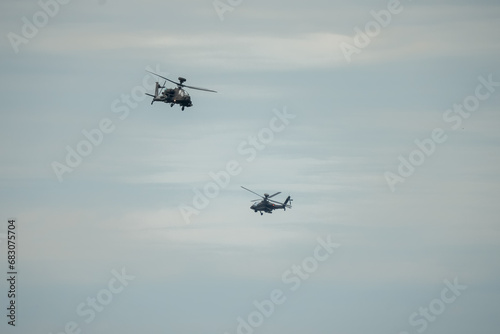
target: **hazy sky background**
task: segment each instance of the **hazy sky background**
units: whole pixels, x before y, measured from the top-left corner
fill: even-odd
[[[23,25],[42,9],[36,0],[0,3],[1,107],[0,137],[1,269],[6,272],[5,232],[9,217],[18,220],[18,327],[6,325],[7,281],[1,280],[2,333],[60,333],[73,320],[84,333],[237,333],[238,317],[245,319],[256,310],[253,302],[268,299],[274,289],[282,290],[286,299],[254,332],[259,334],[304,333],[375,334],[424,333],[498,333],[500,290],[500,226],[499,86],[456,129],[443,119],[446,111],[475,93],[481,77],[500,83],[499,55],[500,4],[496,1],[401,1],[400,10],[348,63],[339,46],[343,42],[354,44],[355,29],[375,20],[369,11],[388,10],[388,1],[237,1],[221,20],[211,0],[176,1],[69,1],[15,52],[8,38],[9,32],[22,36]],[[154,82],[146,67],[172,78],[186,77],[186,84],[217,90],[217,94],[190,90],[194,106],[185,110],[156,102],[152,107],[149,97],[131,98],[128,107],[121,99]],[[407,159],[416,148],[415,140],[428,139],[435,128],[442,128],[447,139],[392,193],[383,173],[397,173],[400,155]],[[111,120],[113,128],[82,162],[60,182],[53,170],[53,162],[65,163],[68,146],[73,149],[85,138],[81,131],[96,129],[104,118]],[[212,181],[208,173],[224,171],[229,161],[237,161],[242,169],[187,225],[178,207],[193,204],[194,193]],[[341,246],[293,292],[281,276],[313,255],[319,239],[330,238]],[[76,307],[99,294],[121,268],[135,277],[89,324]],[[276,113],[286,111],[295,116],[251,161],[238,148],[269,125]],[[468,287],[424,328],[409,321],[413,313],[439,303],[447,279]],[[259,193],[283,192],[275,198],[282,201],[291,194],[294,208],[261,216],[248,208],[256,196],[240,188],[240,184]]]

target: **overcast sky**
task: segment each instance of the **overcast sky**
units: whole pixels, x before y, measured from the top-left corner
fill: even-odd
[[[7,219],[16,218],[18,227],[17,329],[7,324],[7,280],[1,282],[2,333],[197,333],[232,334],[337,333],[342,334],[497,333],[499,327],[500,183],[500,70],[500,4],[496,1],[294,1],[199,0],[89,1],[21,0],[0,3],[0,94],[1,98],[0,147],[0,241],[2,270],[6,272]],[[183,111],[177,106],[150,102],[156,78],[145,69],[171,78],[186,77],[186,84],[213,89],[218,93],[189,90],[194,106]],[[260,194],[282,192],[275,199],[293,198],[293,209],[261,215],[249,209],[256,195],[240,189],[242,185]]]

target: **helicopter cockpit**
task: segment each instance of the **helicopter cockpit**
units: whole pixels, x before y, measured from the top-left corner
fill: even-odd
[[[179,89],[178,94],[179,95],[182,97],[186,97],[190,95],[185,91],[183,89]]]

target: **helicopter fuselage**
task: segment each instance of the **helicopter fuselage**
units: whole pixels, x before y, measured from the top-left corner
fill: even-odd
[[[192,105],[191,98],[187,92],[182,89],[177,87],[178,88],[172,88],[166,89],[159,95],[154,97],[153,100],[155,102],[159,102],[170,103],[172,107],[174,104],[178,104],[183,107],[191,107]]]
[[[271,213],[272,213],[272,211],[276,209],[280,209],[285,208],[281,205],[278,205],[271,203],[270,202],[266,200],[262,200],[261,202],[255,203],[249,208],[255,211],[253,212],[257,212],[260,211],[262,215],[262,212]]]

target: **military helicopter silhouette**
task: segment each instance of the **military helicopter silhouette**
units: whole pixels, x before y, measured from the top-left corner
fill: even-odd
[[[284,203],[279,202],[269,199],[271,198],[281,193],[282,192],[278,192],[272,195],[265,193],[264,196],[260,195],[253,191],[242,186],[240,186],[244,189],[262,198],[262,200],[258,199],[252,201],[252,202],[261,201],[253,204],[250,208],[256,212],[260,211],[260,214],[263,215],[263,212],[270,213],[274,210],[278,209],[282,209],[286,212],[286,208],[291,208],[291,205],[287,203],[293,201],[289,195],[286,199]]]
[[[155,102],[159,102],[170,103],[171,108],[175,104],[179,104],[184,112],[184,107],[189,107],[193,106],[190,95],[182,88],[187,88],[210,92],[218,93],[216,91],[208,89],[184,85],[186,79],[182,77],[178,77],[179,82],[176,82],[160,75],[156,73],[152,72],[146,70],[146,71],[159,77],[165,80],[162,86],[158,83],[160,82],[156,82],[155,91],[154,95],[147,93],[145,94],[152,97],[151,105]],[[172,82],[178,86],[175,88],[169,88],[164,90],[166,81]]]

